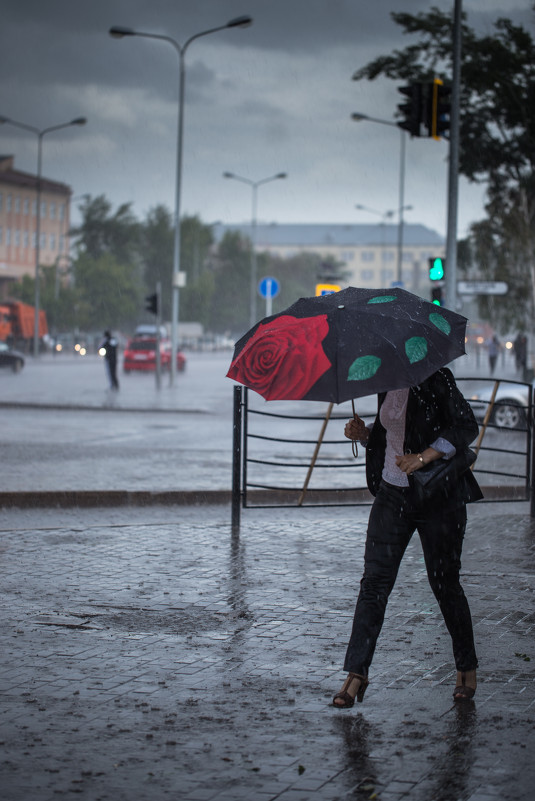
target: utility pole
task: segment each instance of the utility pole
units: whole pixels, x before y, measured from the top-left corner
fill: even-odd
[[[458,195],[459,147],[461,69],[462,17],[462,0],[454,0],[453,39],[453,62],[450,133],[448,187],[448,201],[446,247],[446,296],[445,303],[446,307],[452,310],[456,310],[457,300],[457,229]]]

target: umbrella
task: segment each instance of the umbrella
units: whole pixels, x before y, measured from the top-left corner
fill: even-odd
[[[437,370],[465,352],[466,318],[450,310],[438,306],[400,288],[382,289],[368,289],[350,287],[333,294],[299,299],[284,311],[261,320],[236,343],[228,377],[256,391],[267,400],[309,400],[336,403],[385,391],[417,385]]]

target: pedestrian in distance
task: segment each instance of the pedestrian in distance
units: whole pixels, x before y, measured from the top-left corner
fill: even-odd
[[[519,332],[513,343],[515,358],[516,369],[522,373],[524,372],[527,364],[527,336],[521,332]]]
[[[420,498],[412,475],[433,461],[460,458],[478,434],[478,426],[470,406],[459,390],[449,369],[443,367],[417,386],[381,393],[378,397],[378,414],[370,429],[357,414],[345,426],[344,433],[347,438],[360,441],[366,451],[366,472],[368,487],[375,497],[369,518],[364,558],[364,569],[344,665],[348,675],[340,691],[333,698],[333,705],[341,709],[352,707],[355,699],[361,703],[369,683],[368,673],[383,622],[389,596],[393,588],[403,555],[415,530],[420,536],[428,578],[451,637],[457,678],[453,695],[455,700],[471,699],[475,694],[477,661],[470,609],[459,578],[462,547],[466,524],[466,504],[483,498],[477,481],[469,469],[439,488],[431,500]]]
[[[117,358],[118,342],[116,338],[112,336],[111,331],[107,330],[104,333],[104,337],[99,346],[99,354],[103,349],[104,353],[103,353],[106,363],[107,372],[111,391],[119,391],[119,384],[117,376]]]
[[[489,340],[487,346],[489,361],[489,365],[490,375],[492,376],[494,373],[498,356],[501,349],[501,344],[497,336],[493,335]]]

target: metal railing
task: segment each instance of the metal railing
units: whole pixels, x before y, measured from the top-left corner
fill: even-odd
[[[357,506],[370,505],[373,499],[366,487],[364,452],[353,458],[351,444],[341,433],[342,423],[353,415],[349,406],[346,413],[332,414],[333,404],[328,404],[324,414],[302,413],[303,405],[295,404],[296,414],[268,411],[261,409],[250,403],[249,392],[245,387],[234,386],[232,513],[233,526],[239,526],[240,508],[292,507],[309,506]],[[484,486],[485,502],[514,502],[531,500],[531,515],[535,517],[535,499],[532,492],[534,470],[533,423],[533,389],[530,383],[507,380],[507,384],[514,384],[526,389],[526,402],[518,407],[521,413],[521,427],[513,430],[500,427],[495,420],[495,411],[500,408],[500,380],[467,377],[456,379],[461,389],[467,382],[492,383],[489,401],[479,401],[487,408],[480,422],[480,434],[474,447],[479,457],[473,469],[481,484],[486,477],[491,483]],[[340,420],[340,437],[326,438],[327,425]],[[371,422],[375,413],[362,416]],[[336,480],[327,480],[322,477],[332,478],[335,470]],[[499,469],[495,469],[494,461],[498,462]]]

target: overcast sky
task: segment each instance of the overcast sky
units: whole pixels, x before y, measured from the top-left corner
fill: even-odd
[[[187,53],[184,160],[182,213],[199,214],[203,222],[245,222],[251,218],[251,188],[221,176],[227,170],[256,181],[285,170],[289,177],[258,189],[258,219],[264,222],[371,222],[380,217],[354,208],[359,203],[381,212],[398,208],[400,130],[376,123],[351,121],[350,114],[356,111],[390,121],[401,98],[395,81],[352,82],[353,72],[374,57],[410,43],[389,17],[392,10],[416,13],[434,6],[450,11],[454,0],[385,0],[167,0],[3,0],[0,39],[0,115],[43,129],[85,115],[89,124],[44,136],[43,175],[69,184],[75,196],[104,194],[115,204],[131,201],[138,218],[159,202],[174,208],[178,80],[178,57],[168,43],[138,38],[111,39],[107,31],[113,24],[170,36],[182,43],[192,35],[247,13],[255,19],[252,27],[221,31],[193,42]],[[447,143],[424,139],[407,140],[405,203],[413,206],[405,220],[424,224],[444,235],[446,226]],[[463,0],[469,23],[482,32],[490,32],[497,16],[508,16],[534,32],[533,0]],[[17,169],[36,172],[36,136],[3,124],[0,128],[0,153],[14,155]],[[463,236],[470,222],[482,218],[483,189],[461,182],[459,202],[459,235]]]

